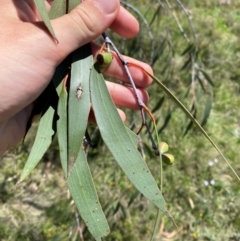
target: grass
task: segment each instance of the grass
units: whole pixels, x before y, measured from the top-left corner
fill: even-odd
[[[175,156],[175,163],[171,166],[164,166],[164,186],[163,193],[169,210],[178,223],[179,231],[163,216],[161,220],[161,226],[155,240],[202,240],[221,241],[230,240],[235,241],[240,240],[239,226],[240,204],[238,197],[240,193],[240,186],[228,167],[202,135],[194,128],[183,138],[183,131],[186,126],[186,119],[182,112],[174,107],[170,100],[166,98],[163,107],[154,114],[158,120],[158,129],[162,126],[169,110],[172,111],[171,119],[167,127],[161,133],[160,138],[169,144],[171,153]],[[30,240],[80,240],[78,226],[82,230],[85,240],[93,240],[88,233],[84,224],[81,220],[79,225],[75,208],[68,193],[59,162],[57,145],[54,143],[42,161],[27,180],[19,188],[14,186],[26,161],[34,135],[33,129],[23,149],[19,146],[4,156],[0,163],[0,240],[6,241],[15,240],[21,241]],[[240,14],[235,2],[232,6],[218,6],[219,1],[203,2],[197,4],[189,3],[189,8],[193,13],[195,26],[201,50],[198,61],[211,76],[214,82],[213,93],[212,111],[205,128],[231,162],[237,172],[240,173],[239,152],[240,133],[239,122],[239,52],[238,41]],[[100,141],[97,149],[89,153],[89,161],[100,200],[111,227],[111,234],[103,240],[149,240],[153,229],[156,216],[156,209],[144,198],[134,188],[114,161],[107,149]],[[153,25],[155,38],[162,40],[164,27],[167,22],[170,30],[169,39],[175,51],[171,58],[171,67],[165,73],[163,70],[170,53],[166,47],[154,66],[156,75],[162,79],[178,96],[188,87],[188,73],[180,70],[185,59],[181,54],[186,45],[179,31],[169,15],[165,14],[161,19],[160,25]],[[147,147],[148,139],[143,139],[145,147],[146,160],[155,177],[159,179],[159,169],[157,160]],[[149,89],[151,99],[150,106],[154,106],[163,93],[154,86]],[[200,115],[203,111],[205,96],[198,99],[197,105]],[[180,11],[179,16],[185,29],[189,29],[189,25]],[[183,101],[189,106],[192,94]],[[144,47],[149,45],[147,39],[143,39]],[[213,185],[205,185],[212,180],[216,181]],[[134,46],[130,40],[128,44]]]

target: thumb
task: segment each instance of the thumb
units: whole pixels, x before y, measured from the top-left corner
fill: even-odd
[[[52,20],[53,28],[58,39],[59,40],[58,51],[60,50],[64,56],[70,53],[81,46],[95,39],[103,33],[112,23],[116,17],[118,13],[120,7],[119,0],[85,0],[69,13],[59,18]]]

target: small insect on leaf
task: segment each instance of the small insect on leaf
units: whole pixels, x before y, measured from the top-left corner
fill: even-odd
[[[81,83],[80,83],[77,88],[76,91],[76,96],[79,101],[82,97],[83,91],[83,89]]]

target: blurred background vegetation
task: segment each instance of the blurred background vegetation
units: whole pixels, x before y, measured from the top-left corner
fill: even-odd
[[[240,1],[214,0],[210,1],[164,0],[130,0],[121,2],[140,21],[141,29],[137,38],[126,40],[110,33],[112,38],[123,53],[144,61],[152,65],[156,76],[181,100],[199,121],[231,162],[236,171],[240,173],[239,151],[240,131],[239,93],[240,67]],[[149,105],[157,120],[157,125],[161,140],[169,144],[171,153],[175,156],[175,163],[171,166],[164,166],[164,174],[163,193],[169,210],[179,226],[178,231],[166,217],[162,216],[161,224],[155,240],[187,240],[236,241],[240,240],[240,202],[238,198],[240,193],[240,185],[227,166],[208,142],[168,97],[154,83],[149,89],[150,101]],[[57,142],[54,142],[42,161],[24,183],[16,188],[14,185],[18,179],[31,148],[37,126],[35,123],[25,142],[3,156],[0,163],[0,240],[8,241],[13,240],[23,241],[28,240],[93,240],[87,231],[70,198],[60,165]],[[157,212],[153,205],[137,192],[117,165],[100,138],[96,126],[90,126],[89,130],[98,147],[94,150],[88,149],[88,159],[101,202],[111,228],[111,234],[103,240],[110,241],[150,240]],[[159,182],[159,163],[151,149],[146,133],[142,132],[142,152],[157,181]],[[127,125],[136,131],[140,124],[139,113],[127,111],[128,115]]]

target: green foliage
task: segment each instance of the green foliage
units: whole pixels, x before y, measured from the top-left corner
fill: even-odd
[[[164,200],[160,191],[148,167],[142,158],[136,147],[136,143],[134,143],[127,131],[127,130],[119,116],[115,106],[111,99],[110,95],[106,95],[107,87],[102,77],[95,68],[99,68],[99,66],[95,67],[92,71],[90,75],[91,97],[93,108],[96,118],[97,123],[103,139],[106,145],[119,165],[132,183],[141,193],[151,201],[162,211],[167,214]]]
[[[99,241],[109,233],[109,227],[97,195],[91,173],[89,169],[85,153],[84,142],[84,135],[86,131],[90,110],[90,106],[92,105],[97,122],[102,138],[118,163],[124,172],[140,192],[152,202],[171,219],[174,220],[166,209],[163,197],[151,173],[139,152],[136,145],[131,138],[133,135],[123,124],[112,101],[104,82],[100,69],[110,64],[113,56],[109,53],[99,60],[100,53],[97,57],[97,62],[93,65],[90,45],[88,44],[73,52],[68,58],[71,59],[70,64],[68,60],[64,60],[61,65],[64,70],[68,67],[71,71],[66,71],[64,76],[59,75],[59,66],[53,77],[52,81],[38,99],[42,99],[42,102],[38,101],[42,113],[38,130],[35,141],[20,178],[18,184],[22,182],[32,171],[42,158],[52,141],[53,136],[58,132],[58,141],[60,148],[60,153],[62,168],[68,183],[69,190],[81,216],[93,237]],[[75,1],[68,5],[60,0],[56,0],[59,4],[54,4],[49,16],[42,4],[42,0],[36,1],[36,7],[50,33],[55,37],[51,29],[51,24],[50,19],[64,12],[64,6],[66,11],[78,3]],[[54,94],[50,96],[45,95],[51,89]],[[150,139],[151,134],[146,123],[143,123],[147,128]],[[131,85],[136,88],[132,79],[130,78]],[[139,100],[138,94],[134,88],[136,96]],[[141,100],[138,105],[143,105]],[[34,105],[33,114],[36,109]],[[156,146],[152,139],[153,146]],[[51,87],[55,85],[55,90]],[[45,101],[43,95],[47,97]],[[59,119],[61,123],[57,123]]]
[[[200,122],[208,111],[206,127],[209,134],[214,137],[222,152],[232,160],[237,171],[240,167],[237,161],[240,132],[239,131],[239,86],[238,35],[239,11],[235,2],[231,6],[219,5],[220,0],[215,1],[183,1],[184,5],[193,17],[193,21],[198,44],[197,68],[207,72],[214,84],[213,88],[207,77],[200,73],[193,86],[191,80],[191,64],[184,68],[191,52],[185,51],[189,46],[183,37],[164,2],[165,9],[159,8],[156,2],[149,8],[149,1],[141,1],[144,5],[139,6],[139,0],[136,5],[151,25],[154,41],[149,36],[149,32],[143,23],[139,38],[122,42],[126,47],[124,52],[153,64],[157,76],[194,112]],[[158,229],[156,241],[166,237],[172,240],[239,240],[239,218],[240,203],[238,199],[240,189],[238,183],[230,176],[231,174],[225,163],[221,162],[216,153],[205,139],[197,130],[191,127],[183,139],[187,121],[181,111],[176,109],[168,98],[164,96],[164,101],[156,111],[157,127],[160,130],[170,112],[171,118],[167,125],[160,133],[161,141],[166,141],[169,145],[171,152],[175,157],[175,163],[171,166],[164,166],[164,195],[168,209],[179,225],[180,231],[176,232],[172,224],[165,218],[160,218],[164,229]],[[66,184],[60,169],[59,159],[56,155],[58,148],[54,143],[50,148],[43,160],[24,185],[11,192],[27,157],[27,152],[35,134],[26,138],[26,152],[22,152],[17,148],[3,157],[0,166],[2,171],[0,175],[0,200],[2,207],[0,213],[0,237],[4,240],[67,240],[68,235],[72,241],[76,234],[80,240],[77,229],[81,227],[85,240],[92,240],[88,233],[82,219],[78,225],[74,209],[70,204],[71,200],[67,194]],[[99,138],[98,129],[90,128],[94,142],[98,143],[98,147],[94,150],[87,150],[89,165],[93,175],[101,204],[112,231],[105,240],[149,240],[155,221],[156,209],[138,193],[114,161],[107,149]],[[147,163],[154,176],[159,176],[159,171],[152,151],[148,152],[149,141],[142,132],[141,136]],[[177,3],[172,3],[184,29],[187,34],[191,32],[187,18]],[[163,97],[163,93],[154,86],[149,89],[150,97],[150,105],[153,109],[159,100]],[[212,110],[209,117],[207,97],[211,97]],[[139,117],[137,113],[128,121],[138,126],[135,120]],[[49,206],[42,205],[40,210],[38,204],[44,204],[48,200]],[[151,48],[155,50],[151,60]],[[154,21],[150,21],[157,12]],[[209,182],[215,180],[214,185]],[[130,2],[135,5],[135,1]]]

